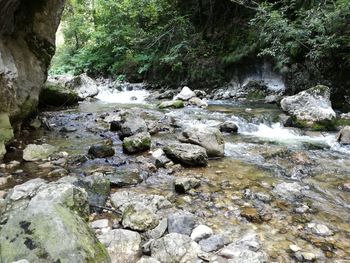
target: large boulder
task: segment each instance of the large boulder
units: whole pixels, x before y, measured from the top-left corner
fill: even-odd
[[[69,183],[61,182],[47,183],[41,179],[34,179],[16,187],[10,191],[6,198],[6,210],[2,215],[1,222],[5,222],[2,226],[0,232],[0,262],[11,262],[23,259],[34,262],[111,262],[106,250],[96,238],[85,220],[89,214],[87,195],[84,190]]]
[[[148,133],[142,132],[144,133],[139,133],[135,135],[128,137],[124,138],[122,146],[123,146],[123,151],[126,153],[132,154],[146,151],[150,149],[151,145],[151,137],[149,133]]]
[[[338,134],[337,137],[337,141],[341,144],[346,145],[350,145],[350,126],[348,126],[344,127]]]
[[[187,101],[196,96],[196,95],[189,87],[185,86],[178,95],[175,96],[175,99],[178,100]]]
[[[69,106],[73,105],[78,103],[79,99],[79,97],[77,93],[72,90],[65,87],[65,86],[61,85],[58,83],[54,83],[50,81],[47,81],[44,86],[40,94],[39,99],[39,104],[41,107],[54,106],[58,107]]]
[[[115,151],[112,146],[105,144],[97,144],[91,146],[88,151],[89,154],[96,158],[104,158],[113,156],[115,153]]]
[[[182,100],[173,100],[171,101],[165,101],[161,103],[160,103],[158,107],[161,109],[170,108],[183,108],[184,106],[184,104]]]
[[[8,114],[4,113],[0,113],[0,160],[6,152],[5,145],[12,139],[14,135],[13,132],[9,118]]]
[[[196,262],[197,256],[200,252],[200,246],[195,242],[188,236],[176,233],[171,233],[163,237],[152,242],[151,247],[151,256],[161,262],[168,263],[179,263]]]
[[[224,150],[225,144],[223,136],[218,128],[205,126],[201,127],[191,127],[187,127],[182,133],[182,136],[179,138],[182,142],[194,144],[204,147],[206,150],[208,157],[220,157],[224,156]]]
[[[76,92],[81,100],[83,100],[89,97],[94,97],[98,95],[99,91],[99,90],[95,81],[91,78],[86,75],[86,73],[83,73],[82,75],[76,76],[69,81],[65,83],[66,87],[67,87]]]
[[[129,111],[122,111],[110,121],[111,127],[110,126],[111,131],[116,131],[118,134],[119,138],[123,140],[125,137],[129,137],[136,134],[140,133],[147,132],[147,125],[145,121],[140,117],[133,113]]]
[[[56,147],[48,144],[37,145],[35,144],[30,144],[26,146],[26,147],[23,151],[23,159],[26,161],[37,161],[46,159],[56,151],[57,149]]]
[[[319,85],[314,87],[307,90],[301,92],[293,96],[286,97],[281,100],[281,108],[286,112],[300,120],[313,122],[326,120],[330,120],[336,117],[336,114],[332,108],[330,97],[330,90],[327,86]]]
[[[208,162],[208,156],[206,150],[206,149],[200,146],[191,144],[183,143],[175,143],[177,144],[172,144],[165,147],[163,149],[167,157],[176,163],[179,163],[186,166],[195,166],[193,167],[200,166],[206,166]]]
[[[47,70],[50,64],[51,59],[55,52],[55,36],[64,6],[64,0],[22,1],[24,0],[0,0],[0,103],[0,112],[6,113],[10,118],[14,127],[31,114],[36,109],[38,102],[38,97],[43,84],[47,77]]]

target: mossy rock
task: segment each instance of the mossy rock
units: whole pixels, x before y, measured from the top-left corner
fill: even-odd
[[[309,122],[304,120],[300,120],[295,117],[292,118],[293,126],[294,126],[301,129],[305,129],[313,131],[336,131],[340,130],[341,127],[350,126],[350,120],[337,118],[336,119],[319,121],[313,122]]]
[[[141,133],[128,137],[124,138],[123,143],[123,151],[126,153],[132,154],[141,152],[149,150],[151,146],[151,137],[149,133]]]
[[[70,106],[77,104],[80,99],[77,93],[67,88],[62,85],[50,82],[47,82],[41,92],[39,98],[39,106],[42,107],[53,106],[55,107]]]
[[[160,109],[171,108],[183,108],[184,106],[184,104],[182,100],[176,100],[172,101],[165,101],[159,104],[158,106]]]

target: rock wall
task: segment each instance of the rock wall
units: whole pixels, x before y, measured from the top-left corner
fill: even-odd
[[[64,6],[64,0],[38,0],[34,1],[26,0],[0,0],[0,113],[8,116],[11,122],[12,127],[16,127],[37,108],[39,91],[47,77],[47,71],[51,59],[55,52],[55,35]],[[4,142],[0,142],[0,148]]]

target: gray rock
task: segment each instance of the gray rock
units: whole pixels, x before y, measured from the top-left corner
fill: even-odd
[[[206,149],[200,146],[190,144],[180,143],[182,144],[178,143],[176,144],[172,144],[165,147],[163,149],[167,157],[176,163],[179,163],[186,166],[206,166],[208,162],[208,158],[207,154]]]
[[[340,144],[345,145],[350,145],[350,126],[347,126],[345,127],[339,132],[337,136],[337,140]]]
[[[185,193],[190,190],[199,186],[200,184],[200,180],[190,177],[182,177],[174,179],[174,183],[175,191],[179,193]]]
[[[101,220],[96,220],[90,223],[90,226],[94,229],[100,229],[107,228],[109,227],[109,223],[108,219],[99,219]]]
[[[198,225],[198,221],[196,217],[192,214],[183,212],[179,212],[174,214],[170,214],[168,217],[168,232],[171,233],[177,233],[185,235],[190,236],[194,228]]]
[[[145,121],[134,113],[127,111],[123,111],[118,114],[118,116],[114,117],[114,120],[110,121],[111,127],[110,126],[111,131],[116,131],[122,141],[125,137],[129,137],[138,133],[147,132],[147,125]]]
[[[196,96],[196,95],[189,87],[185,86],[178,95],[175,96],[175,99],[184,100],[182,101],[187,101],[192,98]]]
[[[39,105],[42,107],[52,106],[59,107],[69,106],[73,105],[78,104],[78,103],[80,99],[77,93],[74,91],[64,86],[64,84],[48,80],[45,84],[41,92],[40,91],[39,101]]]
[[[167,199],[162,196],[158,195],[146,194],[141,194],[136,192],[130,191],[118,191],[111,196],[111,200],[114,207],[118,209],[119,211],[123,212],[126,206],[130,203],[137,202],[141,203],[155,213],[160,210],[172,207],[172,205]]]
[[[8,114],[4,113],[0,113],[0,160],[6,152],[5,145],[6,144],[12,139],[14,135],[9,118]],[[1,95],[1,90],[0,93]],[[1,76],[0,78],[1,80]]]
[[[47,144],[38,145],[34,144],[31,144],[27,145],[23,152],[23,159],[26,161],[37,161],[46,159],[56,151],[57,151],[57,148],[54,146]]]
[[[279,116],[279,120],[281,124],[285,127],[292,127],[293,125],[293,120],[291,116],[284,114],[280,114]]]
[[[203,90],[196,90],[192,91],[195,93],[195,96],[201,99],[205,98],[207,95],[207,93]]]
[[[96,158],[104,158],[113,156],[115,153],[114,149],[110,146],[105,144],[95,144],[97,145],[92,145],[89,149],[88,154],[89,154]]]
[[[159,261],[153,258],[149,257],[143,257],[136,263],[160,263]]]
[[[313,222],[306,224],[306,230],[310,231],[311,232],[316,235],[324,237],[331,236],[334,234],[332,230],[330,230],[326,225],[319,223]]]
[[[221,235],[213,235],[208,238],[204,239],[203,238],[200,242],[199,240],[199,244],[204,252],[213,252],[218,250],[225,246],[225,240],[223,236]]]
[[[170,159],[167,158],[163,150],[162,149],[158,149],[152,153],[152,157],[155,159],[155,164],[157,168],[161,168],[165,167],[166,164],[170,162]]]
[[[199,107],[205,108],[208,107],[208,104],[206,100],[205,99],[201,99],[197,97],[194,97],[190,99],[189,102],[190,103]]]
[[[139,171],[136,169],[125,169],[121,170],[117,170],[115,173],[109,174],[107,176],[111,184],[118,187],[127,187],[135,185],[141,183],[143,180],[141,176]]]
[[[156,95],[156,99],[170,99],[174,97],[176,93],[175,92],[174,90],[167,90],[165,91],[157,96]]]
[[[336,117],[336,114],[332,108],[330,98],[330,90],[327,86],[319,85],[314,87],[307,90],[301,92],[293,96],[285,97],[281,102],[281,106],[284,111],[294,116],[298,119],[312,122],[326,120],[330,120]]]
[[[123,151],[126,153],[132,154],[141,152],[149,150],[151,146],[151,137],[149,133],[139,133],[137,134],[129,137],[125,137],[122,144],[123,148]]]
[[[144,231],[155,228],[159,223],[159,220],[157,215],[151,210],[142,204],[137,202],[133,203],[129,203],[125,208],[123,212],[123,215],[122,224],[124,228],[129,228],[133,230],[140,231]]]
[[[212,234],[213,236],[213,230],[207,226],[205,225],[200,225],[193,229],[193,230],[191,234],[191,239],[197,242],[203,239],[210,237]]]
[[[107,248],[108,253],[111,259],[111,262],[115,263],[136,262],[141,258],[141,252],[142,254],[141,245],[141,237],[139,233],[133,231],[121,229],[115,229],[101,234],[98,238],[102,244],[104,244]]]
[[[86,75],[86,73],[74,77],[66,82],[65,81],[65,86],[76,92],[80,100],[83,100],[90,97],[94,97],[99,94],[99,90],[95,81],[91,78]]]
[[[145,233],[147,238],[150,239],[158,239],[162,237],[166,231],[167,229],[167,218],[163,218],[165,219],[160,220],[159,224],[153,229],[149,230]]]
[[[211,157],[220,157],[224,156],[224,152],[225,144],[223,136],[218,128],[204,126],[202,127],[189,127],[185,129],[182,133],[182,137],[180,137],[180,141],[187,143],[195,144],[201,146],[205,148],[208,156]]]
[[[46,183],[42,180],[36,179],[16,187],[6,196],[7,206],[6,212],[1,216],[9,219],[5,222],[0,231],[0,262],[11,262],[16,260],[25,258],[30,262],[42,262],[42,254],[47,262],[110,262],[110,259],[105,249],[98,241],[83,218],[87,218],[89,213],[87,198],[87,194],[84,190],[69,183],[56,182],[52,183]]]
[[[226,121],[220,125],[220,130],[221,132],[230,133],[234,134],[238,132],[238,127],[236,123],[232,121]]]
[[[190,237],[176,233],[171,233],[163,237],[152,242],[151,249],[151,256],[157,260],[164,263],[180,263],[195,262],[197,256],[200,252],[200,248],[198,244],[192,241]]]
[[[304,188],[297,182],[284,182],[277,184],[273,190],[274,194],[275,193],[282,198],[287,200],[292,201],[302,196],[302,191]]]

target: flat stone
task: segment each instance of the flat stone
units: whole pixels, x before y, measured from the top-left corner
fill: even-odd
[[[201,239],[203,240],[199,241],[199,244],[204,252],[213,252],[218,250],[225,246],[225,240],[223,236],[221,235],[213,235],[206,239]]]
[[[23,159],[26,161],[37,161],[46,159],[56,151],[57,149],[56,147],[48,144],[37,145],[35,144],[30,144],[28,145],[27,145],[23,152]]]
[[[192,177],[179,177],[181,178],[176,178],[174,182],[175,191],[178,193],[185,193],[190,190],[199,186],[200,184],[200,180],[197,179]]]
[[[314,223],[312,222],[307,224],[306,229],[310,231],[314,234],[316,235],[325,237],[330,236],[334,234],[326,225],[318,223]]]
[[[191,239],[197,242],[203,239],[210,237],[212,234],[213,236],[213,230],[209,227],[205,225],[200,225],[193,229],[193,230],[191,234]]]
[[[181,212],[179,212],[174,214],[170,214],[168,217],[168,232],[171,233],[177,233],[185,235],[190,236],[194,228],[196,227],[197,223],[197,219],[193,214]]]

